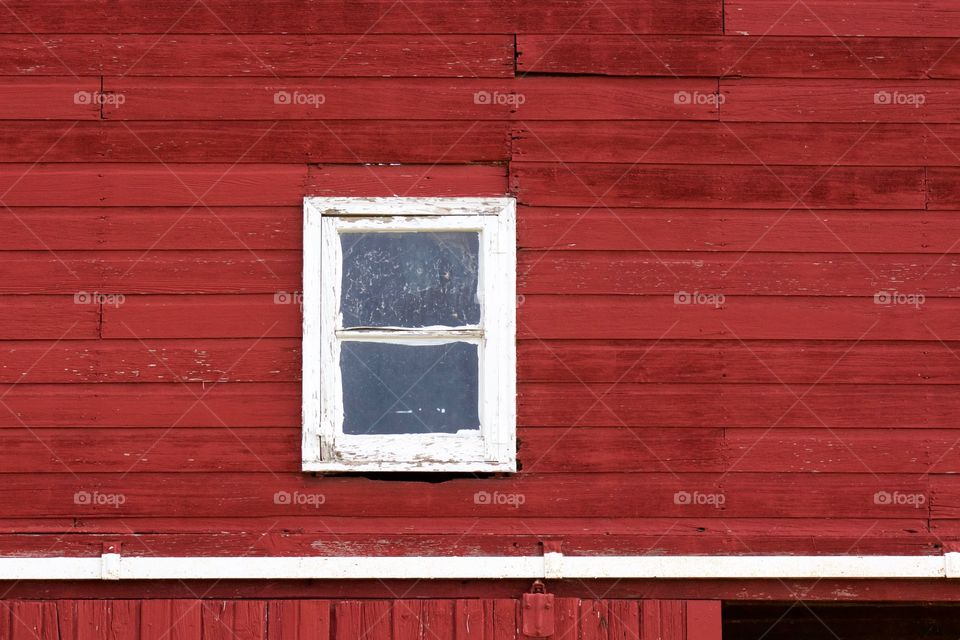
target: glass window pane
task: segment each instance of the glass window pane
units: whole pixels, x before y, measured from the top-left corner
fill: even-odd
[[[478,296],[479,232],[391,232],[387,233],[342,233],[343,269],[341,308],[344,328],[359,327],[390,327],[459,326],[480,324],[481,312]]]
[[[343,433],[352,435],[379,434],[453,433],[462,429],[479,429],[478,390],[478,348],[476,344],[460,341],[434,345],[414,345],[359,341],[343,341],[341,345],[340,363],[342,372],[344,415]]]

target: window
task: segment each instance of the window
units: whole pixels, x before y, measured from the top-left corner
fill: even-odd
[[[306,198],[304,207],[303,376],[303,467],[305,471],[392,471],[515,472],[516,375],[515,370],[515,285],[516,269],[515,204],[513,198]]]

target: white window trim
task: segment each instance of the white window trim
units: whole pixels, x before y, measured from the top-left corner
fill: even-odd
[[[514,472],[516,468],[516,301],[516,219],[514,198],[335,198],[313,197],[304,199],[303,304],[303,416],[302,469],[314,472],[444,471],[448,472]],[[383,435],[345,435],[339,432],[342,421],[339,346],[339,306],[342,265],[337,233],[344,229],[376,232],[400,230],[478,230],[481,234],[480,267],[480,291],[483,313],[482,325],[457,331],[439,327],[403,331],[403,335],[389,331],[349,332],[351,338],[407,343],[416,337],[419,344],[449,340],[452,333],[480,345],[480,431],[449,434]]]

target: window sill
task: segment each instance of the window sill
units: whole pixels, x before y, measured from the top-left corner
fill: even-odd
[[[407,472],[437,472],[460,473],[516,473],[516,462],[433,462],[429,461],[407,462],[349,462],[327,461],[302,461],[302,472],[337,473]]]

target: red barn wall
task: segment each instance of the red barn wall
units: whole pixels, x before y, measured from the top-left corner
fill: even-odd
[[[98,556],[103,541],[122,541],[126,555],[535,554],[543,538],[562,539],[564,553],[850,553],[937,554],[957,536],[960,507],[958,452],[960,178],[960,29],[953,1],[895,2],[716,0],[377,2],[10,2],[0,14],[0,244],[0,553]],[[302,197],[309,195],[490,195],[510,192],[519,199],[519,474],[438,482],[303,475],[299,470],[299,306]],[[278,492],[323,496],[299,505],[274,499]],[[506,495],[502,505],[475,500],[479,491]]]
[[[519,609],[516,601],[508,599],[366,600],[183,600],[155,599],[99,601],[94,600],[24,601],[0,604],[0,637],[16,640],[101,640],[108,635],[111,640],[271,640],[358,640],[512,640],[529,637],[518,633]],[[556,637],[595,640],[619,638],[637,640],[719,640],[719,602],[655,600],[641,602],[625,600],[598,601],[564,598],[556,600]]]

